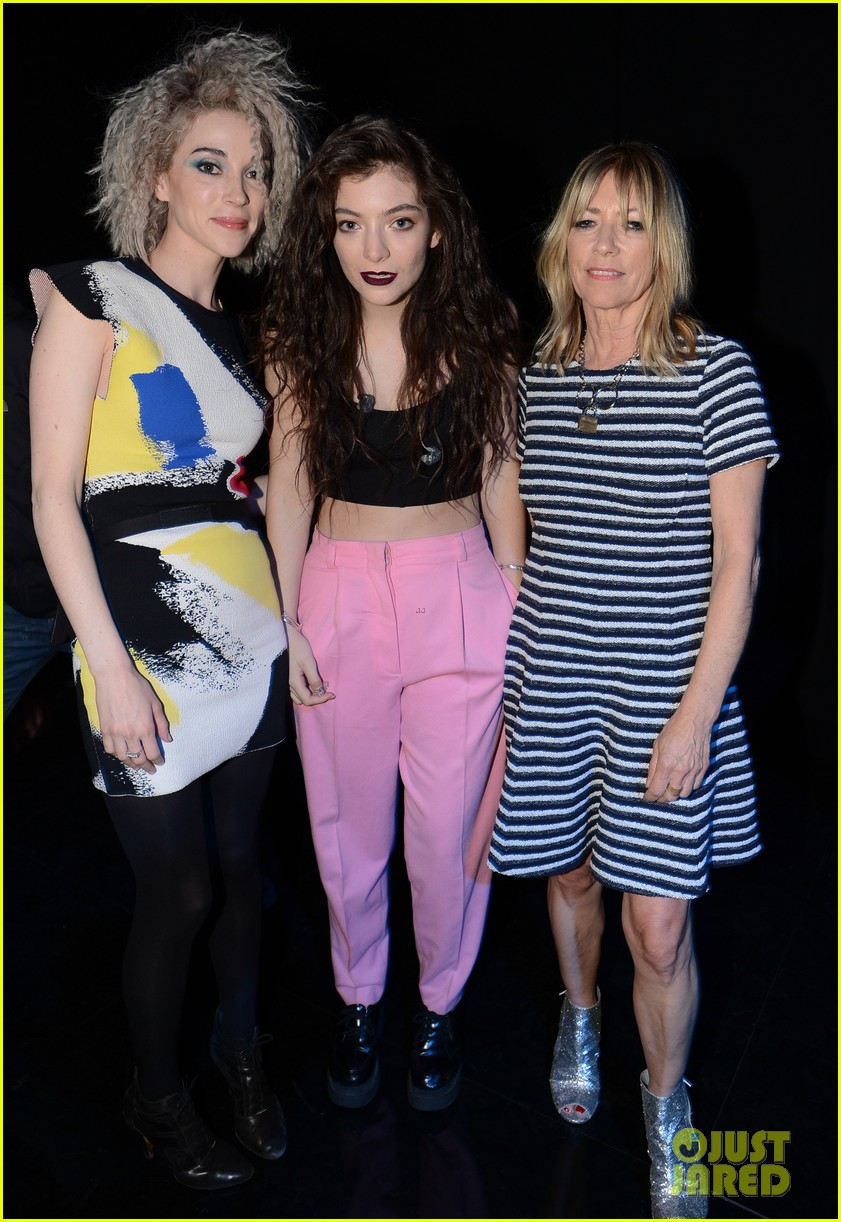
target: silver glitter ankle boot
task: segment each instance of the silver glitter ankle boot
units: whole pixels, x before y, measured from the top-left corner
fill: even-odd
[[[675,1134],[684,1129],[692,1129],[691,1109],[685,1080],[682,1080],[670,1096],[664,1098],[651,1093],[648,1088],[649,1075],[646,1069],[640,1078],[643,1110],[651,1167],[650,1178],[652,1218],[694,1219],[708,1217],[708,1196],[704,1193],[689,1191],[697,1185],[685,1183],[684,1176],[688,1163],[678,1158],[673,1151],[672,1142]]]
[[[598,1106],[600,1089],[600,1076],[598,1063],[601,1028],[600,991],[596,990],[597,1003],[590,1007],[579,1007],[570,1002],[568,994],[564,993],[558,1034],[555,1045],[550,1073],[550,1088],[554,1104],[560,1116],[571,1124],[583,1124],[591,1119]]]

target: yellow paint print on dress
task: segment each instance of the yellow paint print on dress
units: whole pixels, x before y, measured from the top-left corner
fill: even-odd
[[[279,617],[277,593],[269,568],[265,563],[265,547],[257,532],[243,529],[236,525],[216,524],[181,537],[160,551],[162,556],[186,555],[191,562],[203,565],[218,575],[230,586],[242,591]],[[231,531],[237,536],[232,540]]]
[[[163,469],[166,459],[165,450],[143,432],[140,419],[140,401],[131,377],[139,373],[150,373],[159,367],[163,360],[160,346],[142,331],[123,323],[121,337],[113,357],[107,401],[95,399],[86,468],[86,478],[140,472],[155,472]]]

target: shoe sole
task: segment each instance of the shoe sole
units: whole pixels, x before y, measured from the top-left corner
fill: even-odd
[[[328,1072],[327,1085],[328,1097],[335,1105],[351,1109],[364,1107],[373,1100],[379,1089],[381,1076],[379,1059],[376,1059],[371,1077],[366,1082],[357,1086],[350,1086],[334,1081]]]
[[[408,1100],[411,1106],[417,1110],[429,1112],[442,1110],[452,1104],[458,1096],[461,1086],[464,1067],[460,1065],[455,1076],[445,1087],[433,1090],[416,1086],[412,1080],[411,1072],[408,1077]]]
[[[246,1183],[253,1177],[255,1168],[251,1165],[248,1170],[244,1170],[240,1177],[224,1183],[205,1182],[191,1177],[189,1173],[182,1173],[174,1169],[166,1157],[162,1154],[159,1161],[166,1165],[174,1180],[183,1186],[201,1191],[219,1191],[236,1188]],[[123,1120],[130,1130],[138,1135],[144,1141],[146,1160],[154,1159],[156,1152],[153,1142],[134,1124],[132,1120],[123,1116]]]

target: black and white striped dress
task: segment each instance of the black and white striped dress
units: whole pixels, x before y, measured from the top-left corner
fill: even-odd
[[[709,867],[747,860],[760,851],[751,763],[738,699],[730,689],[712,733],[710,767],[700,787],[688,798],[662,805],[642,801],[654,740],[677,706],[691,676],[705,624],[711,577],[710,475],[760,458],[773,464],[778,456],[756,373],[744,350],[732,341],[711,335],[700,338],[696,357],[671,378],[644,375],[637,361],[624,372],[617,403],[601,416],[594,434],[576,429],[582,405],[577,364],[561,375],[556,368],[530,367],[519,378],[521,493],[535,528],[509,637],[505,689],[508,762],[490,856],[492,870],[522,876],[561,874],[581,864],[591,849],[593,874],[607,887],[643,894],[693,898],[707,891]],[[616,371],[587,371],[587,383],[610,384]]]

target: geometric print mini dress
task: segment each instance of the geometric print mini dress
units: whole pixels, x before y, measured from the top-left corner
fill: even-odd
[[[115,336],[110,368],[104,371],[93,408],[84,478],[83,509],[103,585],[116,625],[139,672],[147,678],[163,703],[173,742],[159,744],[165,763],[152,775],[129,767],[103,750],[92,677],[78,639],[74,644],[74,671],[82,712],[82,727],[96,787],[110,795],[152,796],[175,792],[235,755],[274,745],[285,738],[288,682],[285,632],[262,524],[245,510],[248,488],[244,461],[265,432],[265,393],[247,375],[239,331],[226,313],[207,310],[172,290],[143,263],[120,258],[34,270],[30,278],[39,319],[51,292],[57,291],[87,318],[108,320]]]

